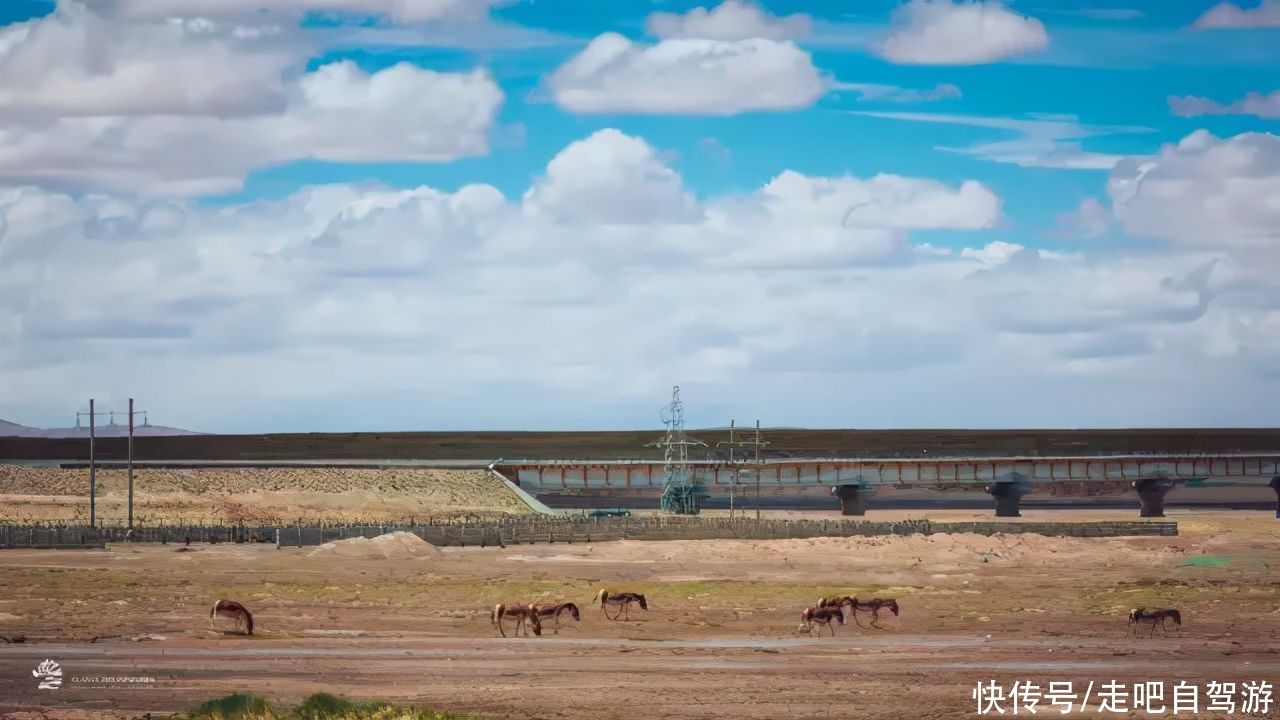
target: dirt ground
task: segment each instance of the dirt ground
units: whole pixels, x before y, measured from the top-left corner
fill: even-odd
[[[488,516],[529,512],[528,508],[492,475],[482,470],[310,468],[220,468],[178,469],[140,468],[134,472],[135,520],[141,524],[269,522],[396,522],[468,515]],[[70,521],[87,522],[88,469],[43,468],[0,463],[0,522]],[[97,471],[97,518],[105,524],[123,524],[127,516],[127,472],[115,469]]]
[[[439,709],[506,718],[977,718],[976,683],[1073,681],[1081,695],[1087,683],[1161,681],[1190,683],[1267,681],[1280,688],[1280,525],[1271,512],[1178,510],[1179,537],[1095,539],[957,535],[758,541],[621,542],[439,549],[395,541],[368,541],[326,550],[245,546],[112,546],[104,551],[4,551],[0,556],[0,635],[26,635],[24,644],[0,644],[0,714],[40,708],[50,718],[129,716],[191,708],[200,701],[235,691],[257,691],[286,704],[318,691],[423,704]],[[828,593],[897,598],[903,611],[874,629],[850,625],[823,639],[795,634],[801,609]],[[539,638],[500,638],[488,619],[495,602],[570,601],[582,604],[582,620]],[[1184,625],[1169,637],[1129,637],[1125,617],[1136,606],[1179,608]],[[238,599],[253,610],[257,627],[252,638],[209,628],[208,609],[216,598]],[[589,601],[600,588],[645,593],[649,611],[632,611],[629,622],[610,622]],[[38,690],[31,671],[46,658],[61,663],[65,681],[59,690]],[[1076,511],[1068,519],[1132,518],[1132,511]],[[987,518],[990,512],[932,511],[932,519]],[[1027,520],[1062,519],[1062,512],[1031,510]],[[1125,717],[1125,713],[1074,712],[1066,717]],[[120,681],[119,676],[152,678],[152,683]],[[92,686],[104,676],[117,678],[107,687]]]

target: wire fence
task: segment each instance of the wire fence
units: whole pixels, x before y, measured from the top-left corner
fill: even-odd
[[[958,522],[906,521],[739,519],[671,516],[613,517],[523,517],[481,520],[446,520],[404,524],[188,525],[91,528],[71,525],[0,525],[0,548],[104,547],[105,543],[267,543],[282,547],[314,546],[358,537],[371,538],[391,532],[409,532],[436,546],[502,546],[518,544],[599,542],[622,540],[777,539],[958,533],[993,534],[1031,534],[1072,537],[1177,536],[1177,522],[1145,521],[1076,522],[1030,522],[1018,521]]]

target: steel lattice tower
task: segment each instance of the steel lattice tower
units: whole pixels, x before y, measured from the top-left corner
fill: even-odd
[[[685,432],[683,406],[680,396],[679,386],[673,386],[672,402],[663,408],[660,416],[667,429],[665,439],[645,445],[649,447],[662,447],[664,451],[664,488],[661,500],[661,508],[666,511],[681,514],[699,514],[701,501],[705,496],[689,467],[689,447],[694,446],[707,448],[707,444],[699,440],[688,438]]]

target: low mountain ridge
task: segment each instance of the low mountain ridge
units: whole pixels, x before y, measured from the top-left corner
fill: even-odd
[[[89,429],[87,425],[67,428],[36,428],[0,419],[0,437],[57,438],[89,438]],[[134,429],[134,437],[155,436],[201,435],[205,433],[158,425],[136,425]],[[106,422],[95,426],[95,437],[128,437],[128,424]]]

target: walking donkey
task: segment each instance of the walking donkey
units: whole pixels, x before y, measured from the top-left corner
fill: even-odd
[[[236,623],[235,627],[238,632],[243,623],[248,635],[252,635],[254,624],[253,617],[246,607],[235,601],[220,599],[212,607],[210,614],[210,628],[214,628],[214,617],[222,617],[234,619]]]
[[[500,631],[503,637],[507,637],[501,621],[506,617],[513,617],[518,621],[515,632],[518,637],[522,629],[525,635],[528,636],[528,630],[525,626],[526,620],[536,636],[541,636],[541,625],[538,612],[534,604],[525,603],[501,604],[496,604],[491,614],[491,621]]]
[[[872,614],[871,626],[879,629],[878,622],[878,615],[881,610],[886,609],[890,610],[894,616],[899,616],[899,609],[896,599],[889,598],[885,599],[875,598],[865,602],[859,602],[857,598],[846,596],[826,596],[819,599],[817,607],[838,607],[842,608],[847,605],[850,609],[856,624],[862,627],[857,615],[860,612]]]
[[[636,593],[611,593],[602,588],[597,594],[593,602],[597,602],[601,605],[602,611],[608,619],[617,621],[621,616],[623,620],[629,620],[628,610],[631,604],[637,603],[642,610],[648,610],[645,595]],[[621,609],[616,611],[614,615],[610,616],[608,610],[610,606]]]
[[[825,624],[834,638],[834,629],[832,625],[833,619],[841,625],[845,625],[845,615],[843,609],[838,606],[817,606],[804,609],[801,615],[801,623],[796,631],[807,634],[811,633],[815,623]],[[819,636],[821,631],[819,626]]]
[[[1149,637],[1153,636],[1157,623],[1161,627],[1163,635],[1167,636],[1166,621],[1172,619],[1177,626],[1181,627],[1181,619],[1179,611],[1175,609],[1157,609],[1135,608],[1129,612],[1129,623],[1132,635],[1136,635],[1141,622],[1150,622],[1152,627]]]
[[[575,603],[569,602],[558,604],[536,604],[533,606],[536,613],[539,618],[551,618],[553,622],[553,633],[558,634],[558,629],[560,625],[559,616],[566,611],[570,613],[574,621],[580,621],[581,619],[579,607]]]

